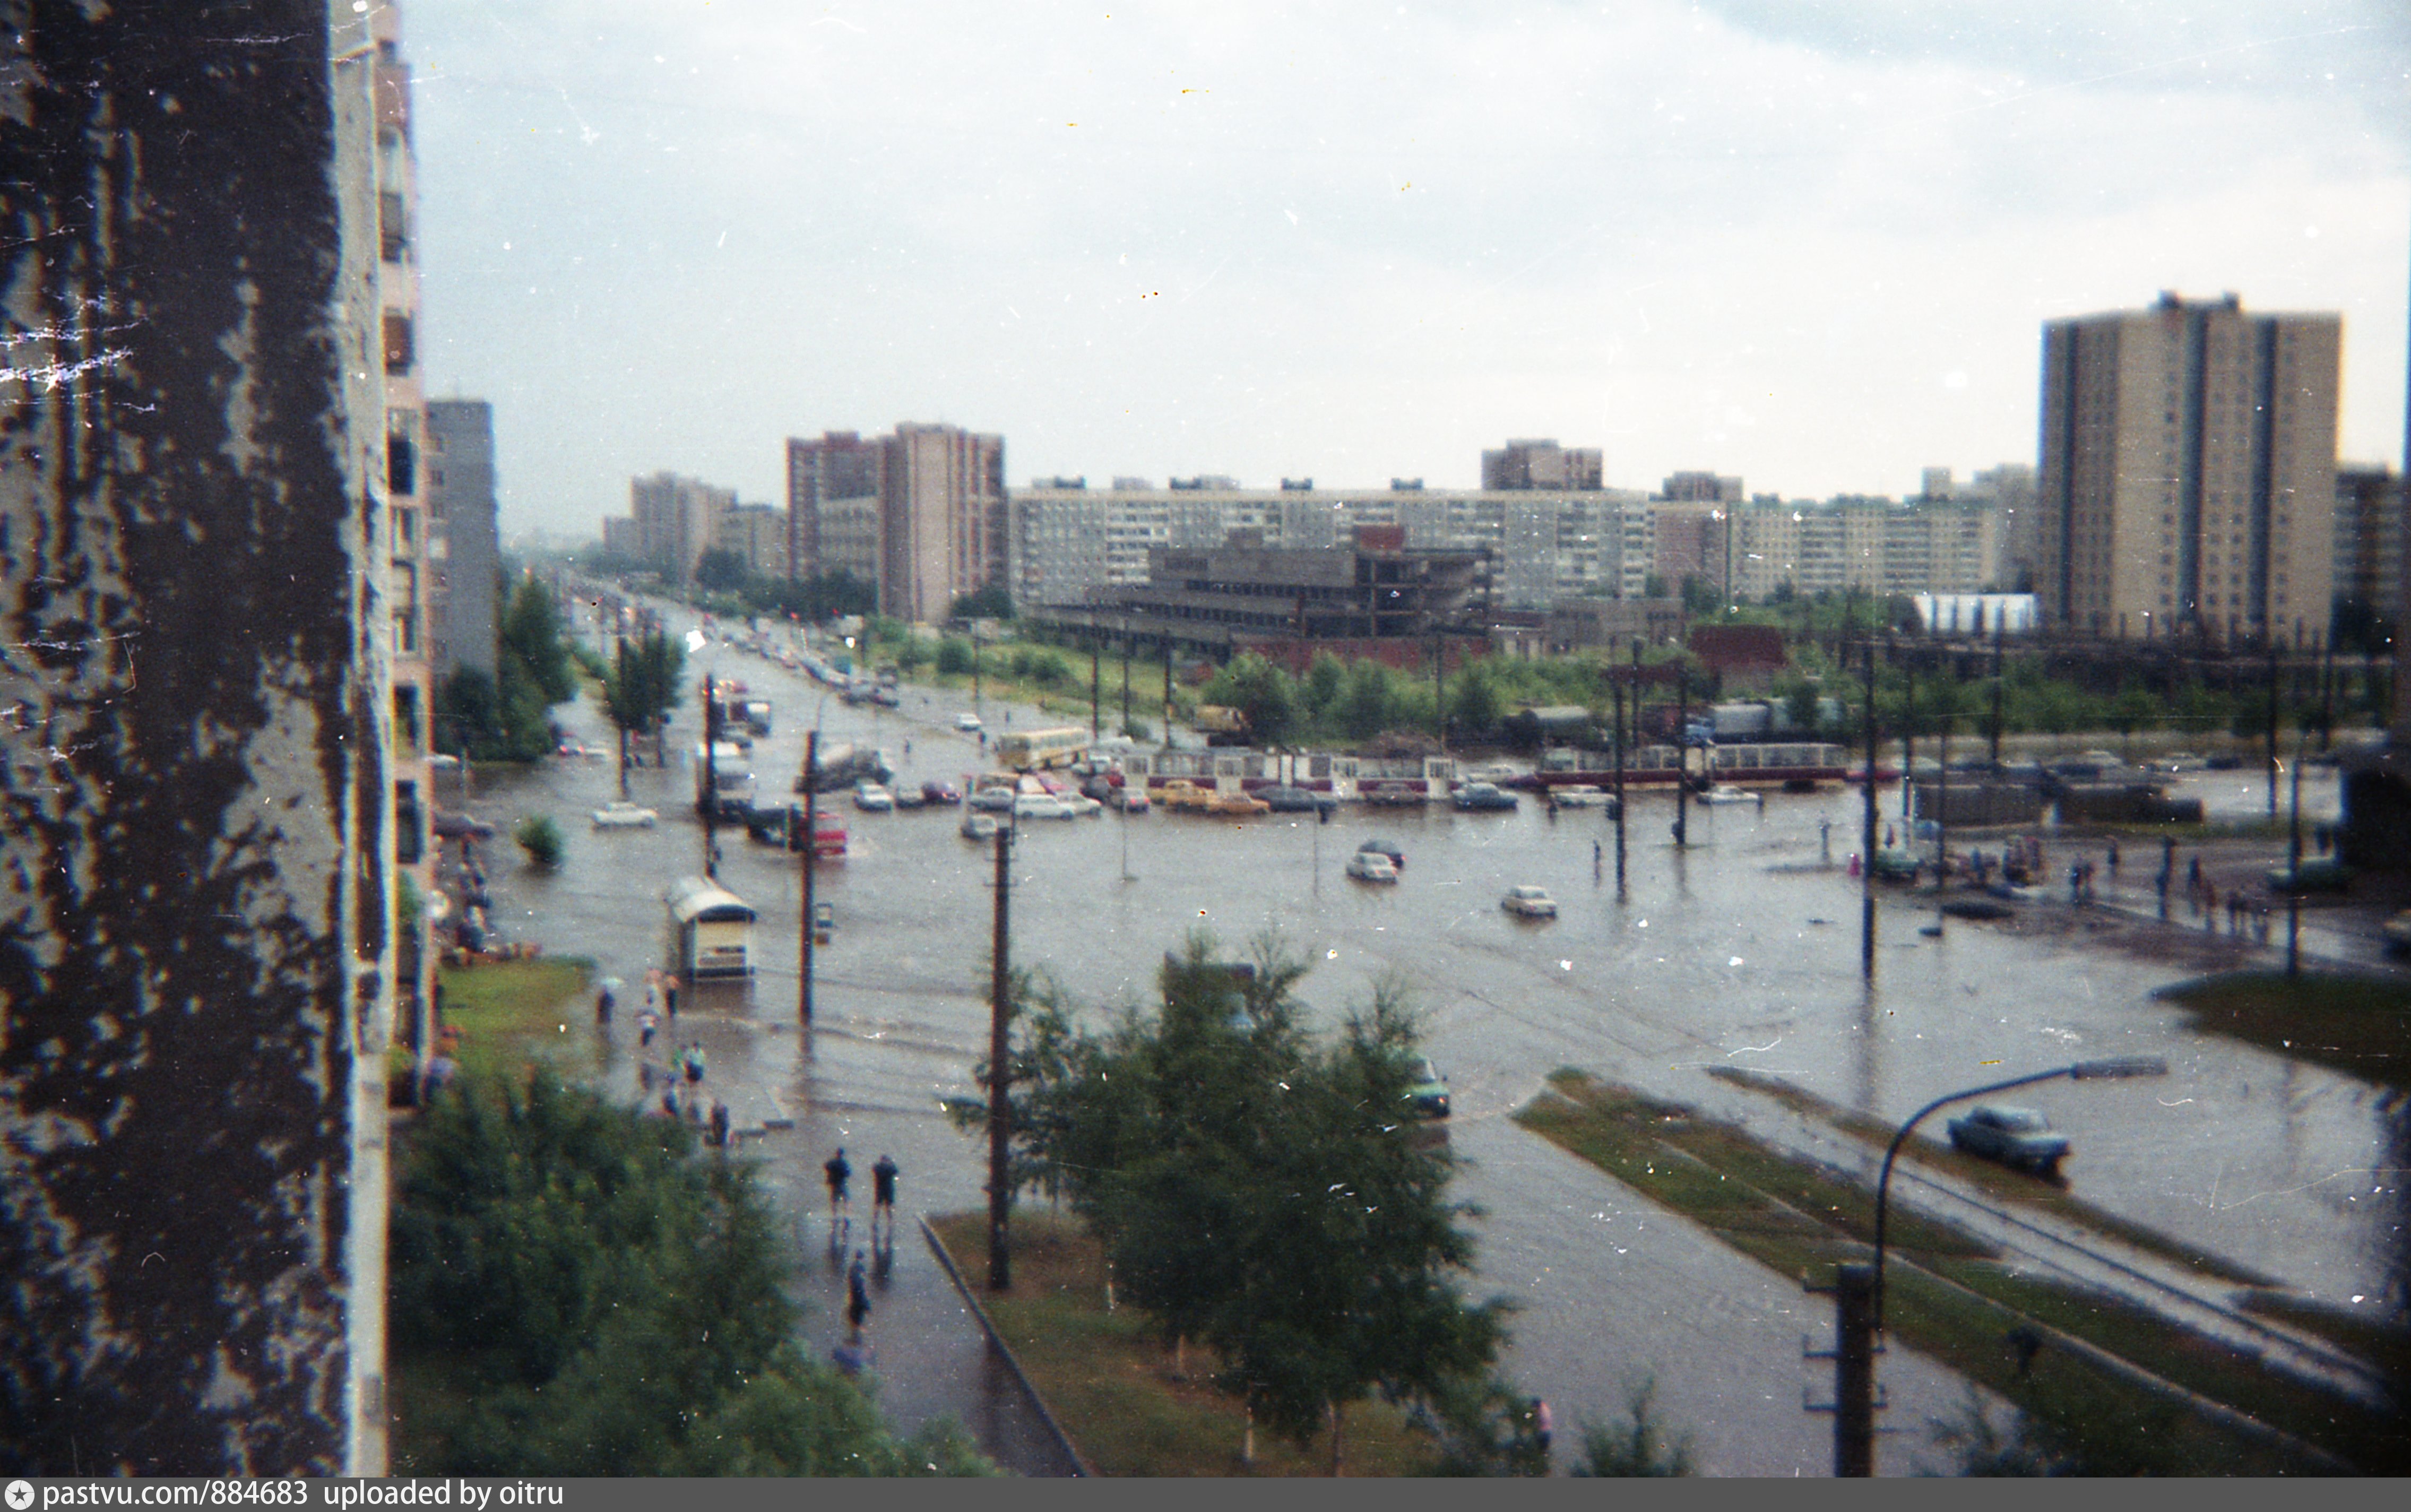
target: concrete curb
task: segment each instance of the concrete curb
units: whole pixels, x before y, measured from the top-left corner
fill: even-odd
[[[1000,1333],[925,1213],[915,1219],[929,1247],[940,1260],[993,1347],[998,1352],[1079,1477],[1094,1476],[1095,1471],[1080,1453],[1024,1371],[1013,1350]]]

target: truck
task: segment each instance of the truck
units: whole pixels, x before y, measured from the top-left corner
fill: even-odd
[[[819,753],[814,786],[823,794],[848,789],[860,781],[869,780],[884,785],[893,780],[895,769],[881,750],[850,742],[841,742],[823,747]],[[800,795],[806,788],[800,771],[792,789]]]
[[[750,766],[750,753],[733,741],[720,741],[708,748],[698,745],[693,754],[696,811],[722,820],[742,821],[753,801],[755,780]]]
[[[1235,707],[1200,704],[1191,722],[1193,727],[1206,736],[1208,746],[1235,746],[1247,744],[1249,729],[1249,721],[1244,711]]]

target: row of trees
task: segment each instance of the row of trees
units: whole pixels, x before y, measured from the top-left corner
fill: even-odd
[[[461,1084],[437,1099],[414,1133],[391,1227],[391,1335],[403,1398],[398,1460],[416,1475],[660,1476],[993,1474],[993,1467],[951,1426],[899,1440],[860,1390],[831,1369],[803,1356],[795,1342],[796,1310],[783,1292],[781,1233],[749,1167],[695,1157],[694,1134],[674,1120],[649,1119],[538,1074],[517,1085]]]
[[[1059,1195],[1082,1215],[1103,1248],[1118,1298],[1147,1312],[1167,1348],[1205,1347],[1219,1362],[1214,1384],[1245,1402],[1254,1420],[1303,1446],[1327,1429],[1337,1471],[1348,1408],[1373,1396],[1419,1407],[1458,1470],[1541,1473],[1547,1461],[1516,1394],[1493,1373],[1511,1305],[1504,1298],[1470,1304],[1460,1292],[1473,1246],[1446,1189],[1456,1164],[1444,1144],[1419,1137],[1408,1090],[1420,1079],[1417,1032],[1395,990],[1382,990],[1329,1041],[1310,1035],[1294,991],[1307,969],[1264,941],[1245,967],[1216,962],[1211,940],[1200,934],[1163,964],[1156,1012],[1128,1011],[1101,1035],[1078,1029],[1059,995],[1024,982],[1013,1068],[1015,1184]]]
[[[498,630],[496,670],[492,673],[466,666],[443,681],[435,698],[434,749],[475,760],[532,761],[550,752],[556,742],[548,709],[576,696],[571,643],[552,595],[532,578],[522,578],[505,593]]]

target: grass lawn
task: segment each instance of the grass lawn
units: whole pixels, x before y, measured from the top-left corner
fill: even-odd
[[[2249,972],[2202,978],[2162,989],[2156,995],[2191,1008],[2196,1026],[2399,1090],[2411,1090],[2411,983],[2312,973],[2291,979],[2277,972]]]
[[[1102,1475],[1132,1476],[1326,1475],[1331,1468],[1327,1431],[1303,1448],[1263,1431],[1255,1435],[1255,1463],[1239,1459],[1247,1422],[1240,1405],[1210,1385],[1211,1355],[1189,1349],[1182,1365],[1155,1339],[1147,1315],[1132,1307],[1105,1311],[1103,1261],[1098,1245],[1073,1217],[1020,1207],[1013,1219],[1013,1292],[1001,1297],[982,1291],[981,1301],[1082,1456]],[[1374,1401],[1352,1405],[1342,1421],[1344,1470],[1350,1475],[1400,1475],[1421,1474],[1432,1458],[1430,1444],[1408,1429],[1399,1411]],[[986,1215],[973,1212],[931,1219],[933,1226],[968,1278],[986,1275]]]
[[[2364,1408],[2260,1367],[2249,1358],[2106,1295],[2006,1269],[1978,1240],[1951,1226],[1895,1212],[1888,1232],[1886,1323],[1892,1335],[2072,1434],[2097,1465],[2155,1474],[2258,1475],[2314,1471],[2317,1462],[2218,1421],[2074,1348],[2047,1347],[2024,1369],[2006,1335],[2026,1317],[2374,1471],[2407,1462],[2401,1435]],[[1769,1148],[1739,1129],[1567,1069],[1551,1077],[1553,1092],[1516,1114],[1517,1122],[1582,1156],[1645,1196],[1699,1222],[1727,1244],[1786,1275],[1828,1278],[1834,1264],[1868,1257],[1874,1193],[1852,1176]]]
[[[446,1024],[459,1030],[459,1060],[464,1074],[478,1078],[515,1075],[529,1063],[543,1060],[567,1074],[585,1076],[599,1067],[599,1048],[593,1035],[580,1032],[593,1012],[588,991],[593,962],[583,958],[550,957],[460,967],[445,965],[440,972]]]
[[[1975,1187],[1995,1201],[2042,1211],[2217,1280],[2251,1286],[2275,1286],[2274,1280],[2083,1201],[2058,1185],[1959,1152],[1946,1142],[1914,1138],[1902,1147],[1900,1159],[1943,1172]],[[1879,1152],[1889,1145],[1896,1126],[1841,1107],[1775,1076],[1745,1068],[1716,1066],[1708,1069],[1709,1076],[1766,1094],[1801,1113],[1857,1138]]]

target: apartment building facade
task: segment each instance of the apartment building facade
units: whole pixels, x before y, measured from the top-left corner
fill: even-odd
[[[735,491],[665,471],[631,480],[631,502],[639,557],[659,571],[667,580],[682,585],[690,583],[703,553],[716,544],[723,518],[738,506]]]
[[[487,401],[434,399],[425,405],[424,495],[431,540],[437,544],[439,557],[431,582],[429,611],[433,636],[432,663],[438,678],[467,667],[493,675],[497,668],[499,548],[492,407]]]
[[[2166,293],[2151,308],[2051,321],[2043,328],[2037,586],[2049,625],[2122,639],[2194,633],[2223,640],[2304,645],[2328,624],[2332,585],[2341,316],[2328,313],[2247,315],[2235,296],[2195,302]]]
[[[905,422],[888,435],[866,440],[855,433],[828,433],[817,441],[788,440],[790,571],[801,578],[841,569],[875,586],[880,612],[922,624],[945,618],[956,600],[1004,579],[1009,552],[1002,438],[947,425]]]
[[[1639,493],[1605,491],[1439,491],[1402,481],[1383,489],[1242,489],[1222,477],[1176,480],[1161,489],[1143,479],[1119,478],[1112,489],[1090,489],[1083,478],[1041,478],[1011,496],[1008,582],[1016,609],[1086,602],[1094,591],[1124,589],[1148,581],[1150,550],[1215,550],[1235,536],[1276,549],[1296,550],[1347,545],[1364,526],[1398,526],[1410,550],[1484,552],[1491,561],[1498,607],[1538,611],[1565,597],[1615,595],[1620,581],[1624,509],[1640,502]]]
[[[1561,447],[1552,438],[1509,440],[1503,448],[1482,452],[1482,491],[1598,491],[1603,487],[1603,452],[1599,448],[1570,448]]]

